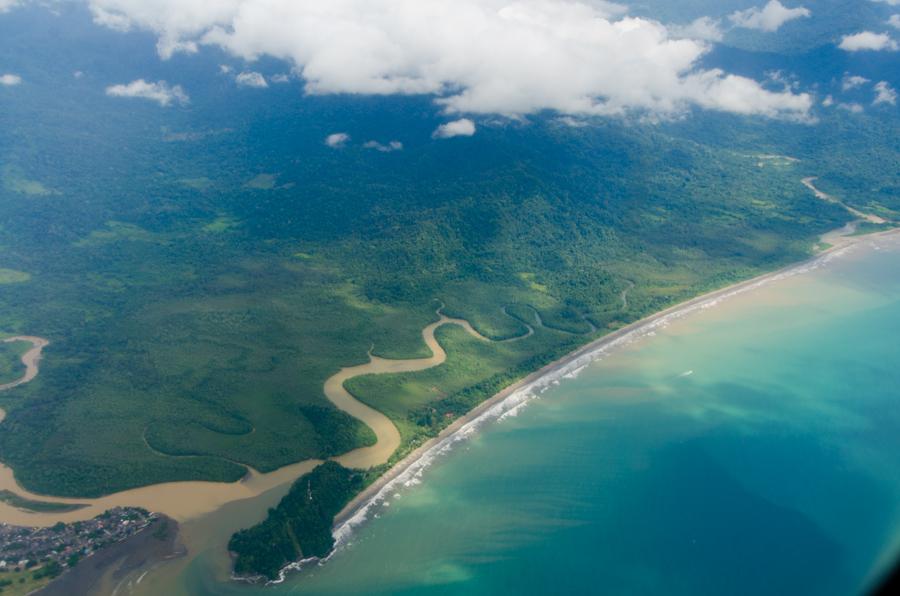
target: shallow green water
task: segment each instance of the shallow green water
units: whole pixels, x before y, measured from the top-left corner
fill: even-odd
[[[861,591],[900,545],[900,259],[900,242],[881,240],[882,250],[860,248],[816,271],[773,283],[672,323],[668,327],[592,364],[575,379],[564,380],[513,416],[491,425],[440,459],[424,473],[421,484],[402,489],[324,566],[307,569],[264,593],[469,594],[517,593],[776,594],[788,593],[843,594]],[[252,593],[255,589],[212,582],[207,562],[201,557],[180,577],[191,593]]]

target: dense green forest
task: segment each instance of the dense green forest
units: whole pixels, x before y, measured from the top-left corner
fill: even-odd
[[[18,379],[25,373],[25,367],[21,360],[22,355],[32,346],[27,342],[0,342],[0,384],[8,383]]]
[[[0,426],[0,457],[28,489],[65,496],[93,496],[147,484],[180,479],[239,480],[248,465],[265,472],[307,458],[325,458],[374,441],[371,430],[334,407],[323,395],[323,381],[344,366],[365,362],[368,356],[417,357],[428,355],[420,334],[440,303],[493,340],[519,336],[536,312],[542,321],[534,335],[517,342],[481,345],[450,326],[437,334],[450,356],[446,365],[419,374],[354,379],[352,393],[395,419],[408,448],[514,379],[607,331],[699,293],[808,257],[819,235],[849,221],[843,208],[818,200],[799,182],[803,176],[819,176],[822,187],[852,205],[897,218],[900,152],[896,112],[878,108],[863,114],[821,113],[817,124],[768,121],[699,112],[669,123],[598,118],[578,127],[549,113],[522,120],[484,119],[475,137],[435,140],[430,134],[445,118],[428,97],[303,96],[296,81],[264,90],[237,87],[218,67],[232,59],[213,49],[160,62],[152,36],[97,29],[81,7],[64,5],[65,19],[47,19],[41,6],[24,7],[0,18],[0,62],[21,74],[24,83],[0,91],[0,332],[38,335],[52,340],[35,381],[0,395],[8,416]],[[104,95],[104,87],[139,77],[185,84],[191,103],[169,107]],[[776,55],[727,48],[712,54],[709,61],[738,62],[762,78]],[[854,57],[844,57],[815,76],[796,67],[806,83],[833,89]],[[379,152],[363,146],[367,140],[402,141],[401,151]],[[802,54],[808,62],[827,63],[834,51],[815,47]],[[324,137],[342,130],[352,139],[340,149],[325,146]],[[272,75],[285,65],[264,59],[253,67]]]
[[[234,557],[234,571],[242,575],[262,575],[269,579],[277,578],[279,571],[287,564],[301,559],[326,556],[333,549],[332,524],[333,518],[361,488],[364,474],[345,469],[335,462],[325,462],[296,481],[289,492],[268,514],[266,520],[251,528],[236,533],[231,539],[228,546]]]

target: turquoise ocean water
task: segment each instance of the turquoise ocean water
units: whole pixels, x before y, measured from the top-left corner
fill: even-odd
[[[879,240],[879,248],[861,246],[814,271],[777,281],[690,315],[595,362],[573,379],[563,379],[517,413],[489,426],[437,460],[417,482],[394,493],[324,566],[308,568],[263,594],[698,594],[844,594],[861,592],[900,551],[900,240]],[[260,589],[215,582],[202,556],[178,580],[190,593],[251,594]]]

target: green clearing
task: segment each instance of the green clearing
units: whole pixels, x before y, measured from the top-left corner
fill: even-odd
[[[31,275],[29,273],[7,268],[0,268],[0,285],[4,284],[21,283],[27,282],[31,279]]]
[[[43,197],[61,194],[57,191],[47,187],[39,181],[28,179],[19,168],[6,166],[2,171],[2,185],[7,191],[32,197]]]
[[[123,241],[140,242],[157,242],[161,240],[152,233],[136,225],[118,221],[107,221],[103,229],[92,230],[88,236],[75,242],[75,247],[83,247],[100,246],[118,243]]]
[[[40,573],[42,568],[36,569],[26,569],[7,571],[0,571],[0,593],[4,596],[22,596],[33,593],[52,581],[53,577],[48,576]]]
[[[204,191],[208,190],[214,186],[213,181],[205,177],[198,177],[196,178],[184,178],[179,181],[180,183],[189,188],[200,191]]]
[[[210,233],[222,233],[230,230],[240,225],[239,221],[227,216],[220,216],[211,222],[202,226],[202,231]]]
[[[244,186],[249,189],[264,190],[273,190],[276,186],[278,175],[262,173],[264,174],[259,174],[247,182],[246,182]]]

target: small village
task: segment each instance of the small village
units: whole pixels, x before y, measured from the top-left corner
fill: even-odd
[[[104,547],[130,537],[148,526],[158,516],[143,509],[116,507],[90,520],[66,524],[61,522],[49,527],[35,528],[0,524],[0,586],[2,586],[4,574],[34,569],[35,576],[53,577]]]

